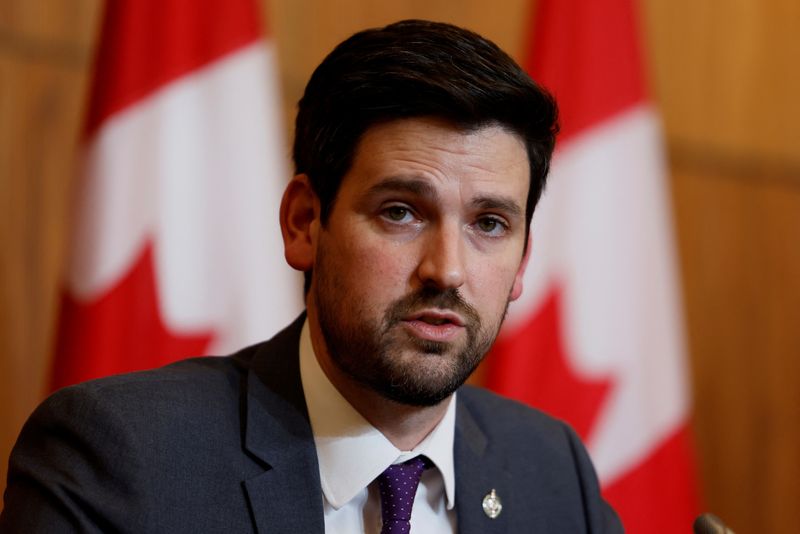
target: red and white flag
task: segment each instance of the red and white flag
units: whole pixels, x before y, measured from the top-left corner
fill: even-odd
[[[277,207],[288,176],[277,87],[275,50],[263,30],[256,0],[110,0],[106,3],[84,135],[81,172],[76,187],[72,228],[54,364],[53,387],[59,387],[94,377],[161,365],[186,356],[225,352],[269,337],[301,310],[301,285],[283,259]]]
[[[561,131],[548,186],[532,222],[532,254],[521,299],[512,306],[503,332],[486,365],[488,387],[568,420],[587,443],[606,496],[619,513],[629,533],[688,532],[698,509],[698,499],[688,427],[690,412],[685,339],[670,198],[659,120],[646,88],[634,0],[538,0],[527,66],[532,76],[555,94],[560,106]]]

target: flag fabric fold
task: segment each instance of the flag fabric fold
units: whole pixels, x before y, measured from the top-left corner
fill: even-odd
[[[645,83],[635,6],[631,0],[539,0],[536,4],[526,67],[534,78],[551,91],[559,102],[561,129],[547,189],[532,221],[532,252],[522,298],[511,307],[506,325],[486,364],[486,384],[491,388],[570,421],[586,442],[595,463],[606,496],[619,513],[629,533],[688,531],[699,508],[689,428],[690,406],[678,270],[660,123]]]
[[[106,2],[81,149],[81,166],[74,195],[72,224],[53,368],[53,388],[104,375],[159,366],[187,356],[226,352],[269,337],[301,310],[301,284],[283,259],[277,207],[288,176],[277,87],[275,53],[254,0],[118,0]]]

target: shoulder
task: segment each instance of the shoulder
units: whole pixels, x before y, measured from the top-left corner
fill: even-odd
[[[22,430],[15,453],[22,454],[27,450],[39,455],[44,451],[37,449],[42,439],[50,442],[40,444],[55,454],[56,443],[68,448],[79,447],[99,448],[111,455],[136,450],[140,456],[152,462],[157,457],[163,458],[164,450],[179,450],[182,444],[194,442],[198,444],[226,433],[238,435],[239,419],[238,415],[242,381],[247,377],[247,360],[238,355],[231,357],[206,357],[187,359],[158,369],[124,374],[88,381],[61,389],[49,396],[33,413]],[[152,444],[159,444],[157,451]]]
[[[176,412],[192,412],[220,405],[220,401],[236,396],[243,376],[247,374],[247,360],[238,354],[234,356],[218,357],[202,357],[183,360],[161,368],[124,374],[88,381],[61,389],[46,399],[34,413],[33,418],[45,414],[66,412],[76,417],[88,410],[115,411],[132,423],[139,419],[150,419],[156,414],[164,414],[165,410]]]
[[[459,408],[469,413],[483,431],[490,435],[492,439],[510,440],[511,444],[521,441],[529,443],[533,442],[557,448],[563,446],[564,440],[573,440],[574,432],[568,424],[539,410],[481,388],[470,386],[463,386],[458,393]]]
[[[187,359],[156,369],[123,374],[88,381],[61,389],[44,401],[37,411],[49,411],[70,406],[85,404],[90,405],[96,402],[124,411],[134,418],[147,415],[149,410],[168,409],[172,411],[212,411],[232,398],[237,398],[246,387],[243,383],[250,371],[261,371],[266,362],[275,367],[291,364],[290,352],[297,350],[299,335],[305,316],[301,315],[296,321],[269,340],[244,348],[230,356],[207,356]]]
[[[153,531],[153,521],[177,522],[175,510],[190,510],[198,517],[215,506],[227,506],[240,513],[234,517],[248,516],[236,496],[242,480],[264,471],[242,457],[240,407],[243,380],[247,379],[249,348],[232,357],[207,357],[185,360],[162,368],[93,380],[59,390],[43,402],[25,423],[10,458],[4,512],[0,517],[0,531],[7,525],[19,526],[18,530],[28,532],[73,530],[66,525],[79,525],[81,531],[93,531],[94,525],[108,525],[107,530]]]
[[[157,469],[180,457],[182,449],[196,455],[216,443],[221,447],[234,447],[239,434],[239,400],[242,393],[241,383],[247,378],[248,365],[246,356],[205,357],[183,360],[158,369],[117,375],[89,381],[60,389],[43,401],[24,424],[11,458],[11,465],[29,463],[39,465],[60,457],[83,457],[102,464],[111,472],[119,467],[118,458],[126,457],[142,469]]]
[[[518,461],[528,467],[533,467],[535,463],[539,468],[575,471],[579,478],[594,478],[594,472],[585,449],[580,439],[570,425],[539,410],[481,388],[466,386],[458,391],[458,408],[464,412],[457,420],[474,422],[481,434],[485,436],[495,454],[501,455],[513,463]]]
[[[463,426],[474,425],[474,430],[463,429],[459,431],[469,439],[484,439],[487,453],[495,458],[512,480],[518,492],[536,500],[548,510],[549,520],[556,521],[558,514],[553,510],[563,510],[568,524],[580,520],[588,532],[622,532],[622,527],[615,513],[602,497],[594,468],[585,447],[573,429],[566,423],[538,410],[480,388],[465,386],[458,391],[458,409],[462,413],[456,418]],[[570,531],[562,528],[549,528],[553,531]]]
[[[301,319],[268,341],[249,347],[231,356],[193,358],[153,370],[120,375],[86,382],[59,390],[43,402],[25,423],[10,457],[4,509],[0,514],[0,527],[22,532],[86,531],[123,531],[127,532],[184,531],[191,521],[210,531],[247,531],[252,526],[247,501],[242,492],[242,481],[264,474],[265,465],[261,457],[250,453],[244,442],[248,404],[254,386],[274,387],[275,397],[283,393],[278,387],[299,389],[299,378],[293,383],[292,350],[296,354]],[[252,397],[262,424],[273,420],[263,395]],[[269,378],[270,385],[260,383]]]

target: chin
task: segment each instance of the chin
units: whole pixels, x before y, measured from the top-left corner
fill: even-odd
[[[437,347],[425,347],[426,350],[417,350],[401,358],[403,364],[390,366],[377,376],[372,376],[366,385],[388,400],[411,406],[424,407],[435,406],[453,394],[469,377],[482,359],[467,361],[461,359],[462,353],[447,345],[437,342],[431,343],[437,343]]]

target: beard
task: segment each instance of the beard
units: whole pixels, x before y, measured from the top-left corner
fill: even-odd
[[[462,385],[477,367],[491,347],[498,333],[508,307],[508,300],[502,314],[490,325],[484,325],[475,309],[467,303],[455,288],[443,289],[424,287],[391,303],[380,317],[368,312],[359,301],[347,299],[348,291],[339,286],[331,276],[335,271],[322,265],[324,254],[319,254],[314,270],[316,283],[312,292],[315,300],[320,328],[332,362],[343,373],[387,399],[410,406],[434,406],[448,397]],[[402,326],[404,319],[425,308],[435,308],[453,311],[463,318],[466,338],[462,343],[426,340],[410,335]]]

